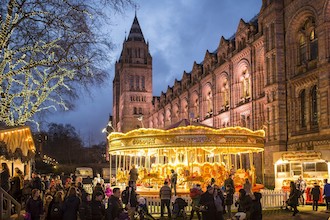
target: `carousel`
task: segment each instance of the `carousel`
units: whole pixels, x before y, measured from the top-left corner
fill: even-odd
[[[167,130],[148,128],[142,128],[130,131],[126,133],[116,132],[110,133],[108,137],[110,158],[115,159],[115,165],[117,185],[125,186],[129,178],[129,171],[134,164],[138,171],[138,178],[137,185],[140,192],[149,192],[153,191],[157,192],[162,185],[165,179],[169,179],[171,175],[171,169],[174,169],[178,175],[177,191],[183,193],[187,193],[191,186],[198,183],[205,187],[210,182],[211,178],[215,179],[217,185],[223,186],[225,180],[230,173],[234,174],[234,181],[237,188],[241,188],[247,177],[253,185],[260,187],[260,184],[256,184],[256,172],[254,160],[254,154],[260,154],[261,159],[260,163],[263,167],[264,138],[265,134],[264,130],[253,131],[249,129],[241,127],[229,127],[220,129],[216,129],[205,126],[188,125],[167,129]],[[244,161],[245,167],[243,167],[242,157],[249,159]],[[110,170],[112,170],[111,163],[110,159]]]

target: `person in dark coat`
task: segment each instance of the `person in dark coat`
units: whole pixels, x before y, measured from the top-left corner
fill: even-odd
[[[233,204],[233,200],[234,190],[230,184],[228,184],[227,186],[226,184],[226,189],[225,191],[226,195],[225,200],[225,204],[228,214],[228,218],[230,219],[232,218],[231,207]]]
[[[290,183],[290,192],[288,202],[287,202],[289,206],[290,206],[294,209],[293,216],[294,216],[299,212],[297,208],[298,204],[298,200],[300,196],[300,192],[298,191],[294,182],[292,180]]]
[[[230,185],[234,190],[235,192],[234,180],[233,182],[234,175],[232,174],[230,174],[228,178],[229,179],[226,179],[224,183],[224,187],[227,187],[225,186]]]
[[[237,202],[236,201],[235,206],[238,206],[238,212],[242,212],[246,213],[247,218],[249,219],[250,213],[251,210],[250,210],[252,203],[252,198],[248,195],[246,195],[246,191],[244,189],[240,189],[239,192],[239,198]]]
[[[92,220],[93,218],[92,213],[92,209],[91,205],[92,201],[92,195],[87,193],[86,200],[82,200],[82,202],[79,208],[79,219],[82,220]]]
[[[129,181],[132,182],[136,183],[136,182],[138,179],[138,171],[133,163],[131,170],[129,172]]]
[[[200,203],[199,203],[201,207],[202,215],[203,220],[206,220],[217,219],[217,210],[214,201],[214,189],[213,187],[209,185],[207,188],[207,191],[202,194],[201,196]]]
[[[217,213],[216,216],[216,220],[224,220],[223,214],[225,210],[224,196],[222,190],[216,185],[214,185],[214,201],[216,208]]]
[[[77,196],[75,187],[71,187],[68,192],[68,194],[64,202],[63,207],[63,219],[68,220],[77,220],[77,213],[79,209],[80,203],[80,198]]]
[[[42,189],[42,183],[41,179],[37,173],[33,172],[32,175],[31,184],[31,188],[33,189],[37,189],[41,191]]]
[[[254,192],[254,200],[252,202],[251,208],[251,212],[250,219],[253,220],[262,220],[262,208],[261,201],[260,201],[262,197],[262,194],[258,192]]]
[[[122,192],[122,196],[121,194],[122,201],[126,208],[131,219],[135,218],[134,217],[135,212],[137,207],[138,207],[137,194],[133,186],[129,186]]]
[[[40,217],[43,213],[43,203],[40,197],[40,190],[36,189],[33,189],[32,192],[32,197],[28,199],[27,203],[26,204],[26,212],[30,214],[31,218],[31,220],[40,220]]]
[[[313,202],[313,211],[318,211],[318,202],[320,198],[321,191],[320,190],[320,186],[316,183],[314,183],[314,187],[311,191],[311,194]]]
[[[113,191],[113,196],[112,194],[108,201],[108,207],[106,211],[106,219],[109,220],[114,220],[117,218],[119,218],[119,216],[123,211],[122,204],[120,200],[120,194],[121,196],[120,188],[114,188]]]
[[[58,191],[54,196],[52,201],[50,203],[48,207],[47,216],[46,215],[46,220],[59,220],[63,218],[63,197],[64,192],[62,191]]]
[[[1,166],[1,172],[0,176],[1,180],[1,187],[7,192],[8,192],[10,188],[9,183],[10,174],[8,166],[6,163],[2,163]]]
[[[13,169],[15,170],[14,176],[10,179],[10,188],[9,193],[16,201],[21,202],[21,197],[22,193],[21,188],[21,177],[18,175],[22,175],[21,171],[17,168]]]
[[[103,220],[105,216],[105,207],[102,201],[104,197],[103,193],[99,191],[97,192],[96,192],[94,196],[94,200],[91,203],[92,219],[95,220]]]

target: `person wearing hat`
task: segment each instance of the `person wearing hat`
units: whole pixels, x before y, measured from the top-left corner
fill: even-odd
[[[214,187],[213,187],[210,185],[207,186],[207,191],[202,194],[201,197],[200,202],[199,204],[201,208],[202,214],[203,219],[207,219],[209,220],[213,219],[217,219],[217,211],[214,200]]]

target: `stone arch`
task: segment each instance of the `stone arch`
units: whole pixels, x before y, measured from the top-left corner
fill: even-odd
[[[223,110],[228,106],[229,108],[230,98],[230,81],[229,74],[226,72],[222,72],[219,77],[218,85],[219,87],[219,91],[218,91],[220,95],[219,100],[219,105],[217,106],[221,106],[221,110]]]
[[[198,118],[199,116],[199,106],[200,108],[199,103],[199,93],[195,90],[191,93],[190,100],[190,114],[192,114],[193,118]]]
[[[182,119],[186,119],[184,118],[188,119],[190,118],[189,111],[189,107],[188,103],[189,103],[187,98],[186,97],[182,99],[181,102],[181,115]]]
[[[305,6],[300,9],[293,15],[291,20],[288,22],[286,38],[285,41],[286,41],[288,57],[287,55],[287,65],[289,69],[289,72],[295,72],[294,67],[295,69],[297,65],[301,60],[302,59],[297,57],[297,56],[302,53],[298,53],[298,49],[300,48],[299,42],[302,35],[302,33],[298,31],[309,18],[310,18],[314,19],[316,28],[318,25],[319,19],[318,19],[316,10],[311,6]]]
[[[324,9],[323,13],[324,21],[330,21],[330,1],[325,1],[325,3],[323,9]]]
[[[251,87],[252,82],[251,77],[251,68],[249,60],[243,59],[238,63],[237,68],[237,73],[236,75],[239,87],[239,95],[240,99],[246,99],[251,97],[252,95],[252,85]]]
[[[206,114],[213,114],[213,99],[212,84],[209,82],[207,82],[207,83],[203,85],[202,90],[202,114],[204,117],[208,115]]]

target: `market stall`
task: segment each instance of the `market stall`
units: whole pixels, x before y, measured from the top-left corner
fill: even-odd
[[[296,182],[300,176],[306,183],[305,197],[307,203],[311,202],[310,190],[313,188],[315,183],[322,187],[323,187],[323,180],[330,177],[330,150],[321,150],[319,151],[295,151],[277,152],[273,154],[273,156],[275,163],[274,167],[275,171],[275,189],[281,189],[287,191],[289,190],[290,180]]]
[[[241,127],[230,127],[219,129],[214,129],[209,127],[188,125],[188,126],[173,128],[168,130],[139,128],[126,133],[114,132],[110,133],[108,137],[109,145],[109,154],[116,156],[117,181],[122,184],[127,183],[129,170],[133,163],[138,167],[139,174],[138,185],[145,188],[156,188],[161,186],[165,179],[169,177],[173,168],[178,174],[178,188],[182,190],[188,190],[193,183],[199,183],[205,186],[209,183],[211,178],[215,178],[217,184],[221,186],[234,165],[235,169],[235,176],[234,181],[237,186],[241,186],[247,177],[254,186],[256,185],[256,176],[253,158],[253,154],[262,154],[264,147],[264,136],[265,134],[263,130],[254,131]],[[248,158],[248,167],[243,167],[242,157]]]

